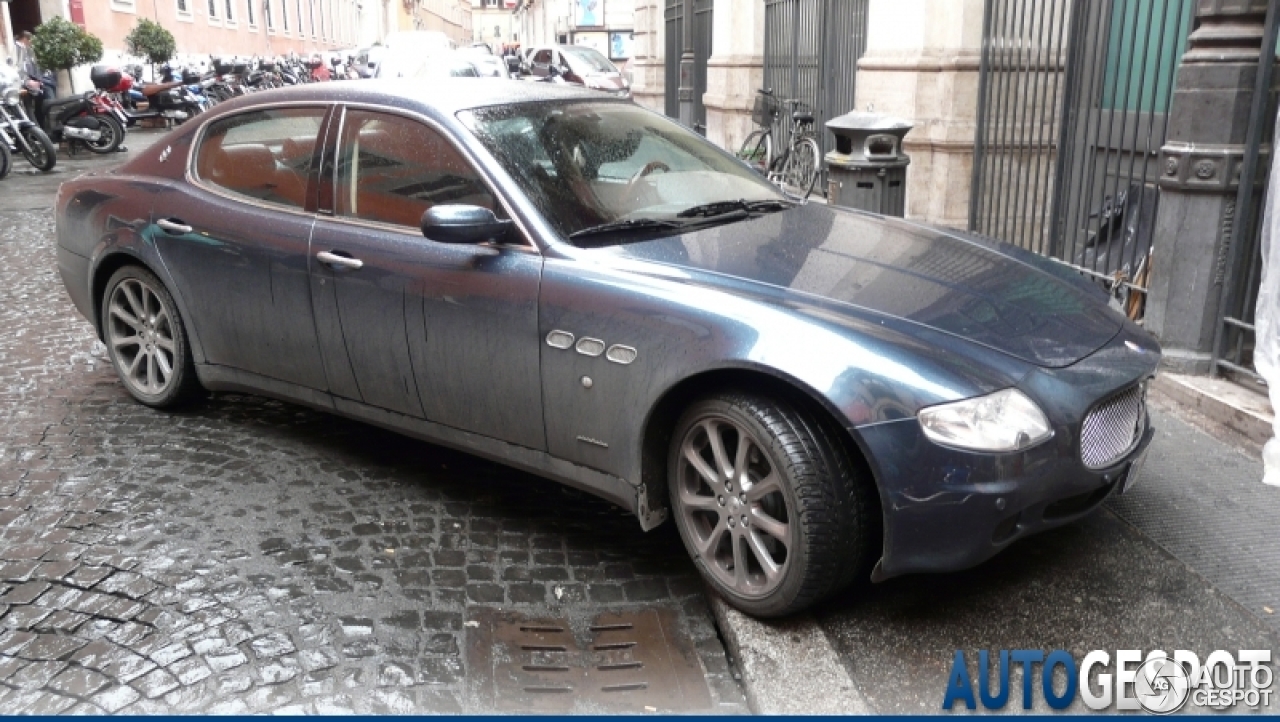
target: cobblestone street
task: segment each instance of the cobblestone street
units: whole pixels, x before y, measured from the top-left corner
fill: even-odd
[[[484,712],[500,676],[469,661],[468,646],[485,644],[483,618],[502,610],[518,619],[561,620],[580,640],[601,614],[659,610],[676,640],[668,644],[708,685],[686,708],[707,712],[746,712],[696,575],[671,526],[644,535],[633,518],[600,501],[545,481],[364,425],[258,398],[219,395],[180,414],[156,412],[130,401],[87,324],[71,307],[56,272],[51,212],[32,201],[31,210],[0,210],[0,405],[0,686],[0,707],[9,713],[319,712]],[[653,689],[602,701],[575,700],[565,710],[666,710],[672,695]],[[5,193],[41,183],[45,207],[59,178],[15,174],[4,182]],[[130,134],[130,146],[153,139]]]

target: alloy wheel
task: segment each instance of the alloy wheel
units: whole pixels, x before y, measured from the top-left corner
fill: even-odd
[[[158,396],[167,390],[173,379],[177,348],[172,320],[157,291],[139,279],[126,278],[115,287],[110,297],[108,309],[107,340],[115,356],[121,376],[134,392],[147,396]]]
[[[703,418],[690,427],[680,445],[674,502],[691,539],[691,546],[709,573],[725,586],[744,596],[759,597],[773,592],[785,579],[794,543],[792,519],[777,466],[758,439],[745,428],[726,417],[717,415]]]

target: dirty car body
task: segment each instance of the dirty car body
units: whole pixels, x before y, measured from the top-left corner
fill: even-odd
[[[170,295],[199,385],[209,390],[261,394],[340,414],[495,460],[597,495],[629,510],[650,530],[684,503],[668,482],[684,450],[716,447],[706,429],[725,429],[746,456],[752,424],[681,416],[701,399],[773,399],[828,445],[848,450],[827,469],[866,486],[876,519],[863,522],[874,578],[966,568],[987,559],[1016,539],[1081,517],[1132,481],[1152,434],[1145,412],[1145,390],[1161,354],[1149,334],[1107,306],[1105,294],[1053,262],[992,241],[900,220],[792,201],[736,172],[738,160],[654,113],[584,90],[544,84],[492,84],[444,80],[428,94],[396,81],[306,86],[226,102],[120,168],[65,183],[57,199],[58,266],[71,299],[108,343],[131,344],[133,335],[114,336],[109,283],[136,266]],[[681,527],[695,559],[741,607],[760,614],[786,613],[817,599],[813,586],[778,592],[775,577],[819,554],[796,511],[754,503],[743,489],[743,523],[760,514],[748,533],[715,507],[717,487],[762,485],[741,460],[702,497]],[[1005,448],[978,448],[963,435],[1024,418]],[[518,147],[554,126],[578,129],[569,146]],[[484,216],[494,232],[462,243],[446,229]],[[715,191],[728,203],[675,213],[682,200]],[[650,198],[647,216],[608,213],[634,198]],[[144,373],[129,388],[148,404]],[[749,452],[773,457],[763,436]],[[687,448],[672,434],[687,420]],[[762,538],[778,553],[748,549]],[[752,603],[785,592],[790,602]],[[795,523],[769,527],[770,513]]]

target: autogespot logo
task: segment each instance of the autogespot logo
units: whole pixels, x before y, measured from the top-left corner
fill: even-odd
[[[1271,650],[1213,651],[1202,663],[1195,653],[1178,649],[1171,655],[1156,649],[1144,655],[1140,650],[1117,650],[1114,655],[1099,649],[1086,654],[1079,664],[1068,651],[1002,650],[995,654],[985,650],[978,651],[976,675],[971,676],[963,650],[956,650],[941,708],[950,710],[959,702],[972,711],[980,701],[987,710],[1004,709],[1011,697],[1010,667],[1021,667],[1021,700],[1023,709],[1032,709],[1037,690],[1050,709],[1067,709],[1078,697],[1089,710],[1143,710],[1155,714],[1170,714],[1184,707],[1188,701],[1199,707],[1220,710],[1241,706],[1256,710],[1270,705],[1274,675],[1271,665]]]

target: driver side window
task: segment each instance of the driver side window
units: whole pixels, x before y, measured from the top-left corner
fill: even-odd
[[[339,216],[418,229],[424,211],[439,204],[465,204],[485,207],[505,218],[502,208],[471,164],[446,137],[418,121],[401,116],[350,109],[345,117],[335,180],[335,212]]]

